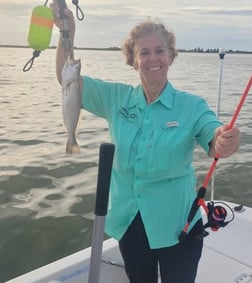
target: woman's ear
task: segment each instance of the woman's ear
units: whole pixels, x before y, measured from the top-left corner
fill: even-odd
[[[170,67],[172,65],[174,61],[174,57],[172,56],[170,56],[170,60],[169,65]]]

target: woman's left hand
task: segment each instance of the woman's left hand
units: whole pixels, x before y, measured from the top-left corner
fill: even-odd
[[[234,127],[230,130],[229,125],[223,125],[216,129],[215,134],[215,138],[214,138],[210,149],[209,156],[214,157],[217,153],[219,157],[224,158],[231,156],[233,154],[238,151],[239,147],[240,139],[240,131],[238,127]]]

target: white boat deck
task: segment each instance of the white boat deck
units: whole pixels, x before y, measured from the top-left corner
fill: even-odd
[[[246,207],[244,211],[235,213],[235,218],[233,222],[216,232],[210,232],[210,234],[205,240],[202,258],[200,262],[196,283],[252,283],[252,208]],[[91,248],[88,248],[31,272],[9,281],[5,283],[54,283],[58,282],[73,283],[88,283],[89,265],[89,260],[91,252]],[[115,241],[112,238],[103,243],[103,261],[101,265],[101,276],[100,283],[127,283],[129,282],[125,275],[122,260]],[[228,203],[233,207],[235,205]]]
[[[223,283],[245,283],[252,282],[252,209],[246,207],[244,212],[235,213],[235,218],[233,222],[229,224],[224,228],[219,229],[217,232],[212,232],[209,236],[205,238],[203,253],[200,264],[196,283],[206,283],[210,282]]]

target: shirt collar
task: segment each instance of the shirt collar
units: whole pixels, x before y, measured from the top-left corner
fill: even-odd
[[[143,90],[142,85],[139,84],[139,85],[134,88],[134,90],[131,95],[130,99],[128,103],[128,107],[131,108],[136,107],[137,105],[142,109],[146,107],[146,101],[145,99]]]
[[[170,82],[167,82],[166,86],[165,87],[160,95],[153,103],[157,103],[159,101],[166,107],[172,110],[174,101],[174,96],[175,90]],[[128,103],[128,107],[131,108],[136,106],[137,105],[140,107],[138,108],[144,109],[147,105],[144,95],[142,85],[138,85],[134,90],[132,94]]]
[[[171,83],[169,82],[167,82],[166,86],[159,97],[158,97],[157,101],[159,101],[166,107],[170,109],[174,108],[173,107],[174,99],[174,93],[175,91]]]

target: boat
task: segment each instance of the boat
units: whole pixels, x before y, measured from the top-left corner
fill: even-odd
[[[210,234],[204,240],[204,245],[202,257],[199,265],[196,283],[247,283],[252,282],[252,208],[235,203],[223,202],[233,210],[234,214],[234,219],[231,223],[215,232],[210,230]],[[37,269],[6,282],[7,283],[89,283],[90,259],[92,248],[89,247]],[[111,238],[104,241],[100,269],[100,283],[125,283],[129,282],[126,276],[122,259],[118,247],[117,241]]]
[[[20,276],[5,283],[97,283],[125,283],[129,282],[125,273],[124,265],[119,250],[117,241],[111,238],[104,241],[104,225],[107,208],[111,171],[113,161],[114,145],[109,143],[103,143],[100,147],[96,201],[92,243],[91,247],[87,248]],[[212,201],[206,202],[207,206],[200,206],[203,222],[205,226],[203,253],[199,265],[196,283],[247,283],[252,282],[252,247],[251,243],[252,235],[252,208],[244,205],[228,202],[210,200]],[[215,222],[213,211],[217,207],[225,211],[223,220],[219,215],[219,220]],[[214,224],[209,226],[210,222]]]

